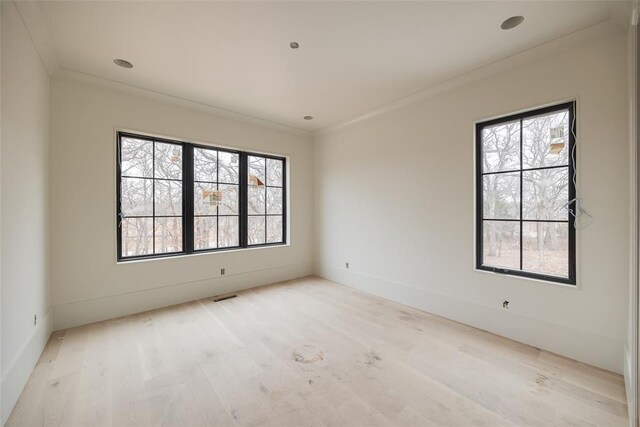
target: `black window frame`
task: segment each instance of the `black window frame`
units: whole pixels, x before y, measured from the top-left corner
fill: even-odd
[[[476,186],[476,269],[507,275],[523,277],[574,286],[577,284],[576,269],[576,237],[575,218],[572,214],[575,210],[576,187],[573,180],[576,168],[576,141],[577,129],[575,112],[576,108],[576,101],[571,101],[501,117],[477,123],[475,128],[476,144],[475,160],[476,164],[475,178]],[[523,198],[523,172],[527,171],[557,168],[566,166],[557,166],[530,168],[523,168],[522,152],[523,138],[523,120],[533,117],[566,110],[568,111],[569,144],[568,149],[568,175],[569,187],[567,220],[528,220],[523,218],[522,210]],[[506,172],[520,173],[520,215],[518,219],[507,220],[513,222],[518,222],[520,229],[520,269],[516,270],[502,267],[495,267],[483,264],[483,225],[485,220],[484,216],[483,195],[483,177],[487,175]],[[523,264],[523,224],[529,222],[547,222],[568,223],[568,277],[564,277],[522,270]],[[520,167],[511,171],[483,172],[482,132],[484,128],[514,121],[519,121],[520,125]],[[490,218],[486,220],[496,220]]]
[[[248,230],[248,223],[249,217],[265,217],[265,243],[249,244],[248,239],[248,233],[244,233],[246,247],[251,248],[265,246],[270,246],[282,244],[278,242],[271,243],[267,243],[268,229],[268,216],[283,216],[283,238],[286,242],[286,237],[285,233],[286,229],[286,204],[284,201],[286,198],[286,183],[285,179],[286,175],[286,162],[283,161],[283,179],[282,186],[275,186],[269,185],[268,176],[269,171],[267,159],[283,160],[283,159],[273,156],[252,152],[245,152],[245,160],[244,165],[247,169],[243,175],[248,179],[248,157],[256,157],[265,159],[265,180],[264,184],[265,198],[265,214],[252,214],[248,212],[248,203],[244,202],[244,207],[246,210],[244,217],[246,230]],[[268,214],[268,188],[279,188],[282,190],[283,204],[283,209],[282,214]],[[245,181],[245,195],[248,199],[248,183]]]
[[[117,262],[124,262],[145,259],[165,258],[205,253],[221,252],[241,249],[288,245],[287,231],[288,215],[287,166],[286,157],[254,152],[245,151],[210,145],[170,139],[123,131],[117,131],[116,140],[116,197]],[[126,218],[122,214],[121,191],[122,180],[121,159],[121,143],[123,138],[131,138],[148,141],[153,143],[158,142],[182,146],[182,251],[156,254],[149,254],[130,256],[122,256],[122,226],[121,219]],[[238,197],[239,238],[237,246],[205,249],[194,249],[194,185],[196,181],[194,175],[194,148],[198,148],[238,154],[239,158]],[[248,245],[248,211],[247,207],[248,193],[248,156],[255,156],[282,161],[282,241],[278,242]],[[155,201],[154,204],[154,216],[148,216],[155,220]],[[155,176],[147,179],[155,180]]]

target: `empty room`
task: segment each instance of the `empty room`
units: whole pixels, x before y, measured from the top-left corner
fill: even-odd
[[[639,294],[640,202],[638,133],[639,1],[66,1],[0,0],[0,426],[639,426]]]

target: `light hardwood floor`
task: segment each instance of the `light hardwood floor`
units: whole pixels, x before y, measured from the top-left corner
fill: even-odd
[[[217,302],[206,299],[53,333],[7,425],[51,425],[70,426],[93,425],[134,426],[157,425],[191,426],[256,425],[296,426],[317,425],[406,425],[419,426],[506,425],[567,426],[580,425],[627,426],[627,410],[622,376],[570,360],[535,348],[314,277],[310,277],[242,292],[234,299]]]

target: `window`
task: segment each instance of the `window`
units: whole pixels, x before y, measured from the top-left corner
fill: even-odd
[[[278,242],[282,240],[283,225],[283,164],[280,160],[251,155],[248,158],[249,171],[248,194],[248,245],[252,246],[261,244]]]
[[[279,157],[199,145],[119,132],[117,139],[117,186],[118,260],[125,260],[260,246],[284,244],[286,240],[286,159]]]
[[[574,103],[567,103],[476,124],[476,187],[477,207],[476,266],[479,269],[576,285],[575,256],[575,229],[573,219],[575,192],[574,178],[575,162],[575,118]]]
[[[240,246],[240,216],[239,201],[240,155],[236,153],[201,147],[193,147],[194,192],[193,196],[194,228],[194,251],[221,248],[231,248]]]

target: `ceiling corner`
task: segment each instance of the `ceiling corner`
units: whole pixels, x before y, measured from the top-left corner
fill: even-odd
[[[15,4],[34,45],[49,76],[51,76],[59,67],[57,55],[39,4],[36,0],[24,0],[22,1],[15,1]]]
[[[616,23],[624,28],[628,28],[631,23],[632,11],[635,3],[636,5],[638,1],[612,1],[607,4],[610,19]]]

